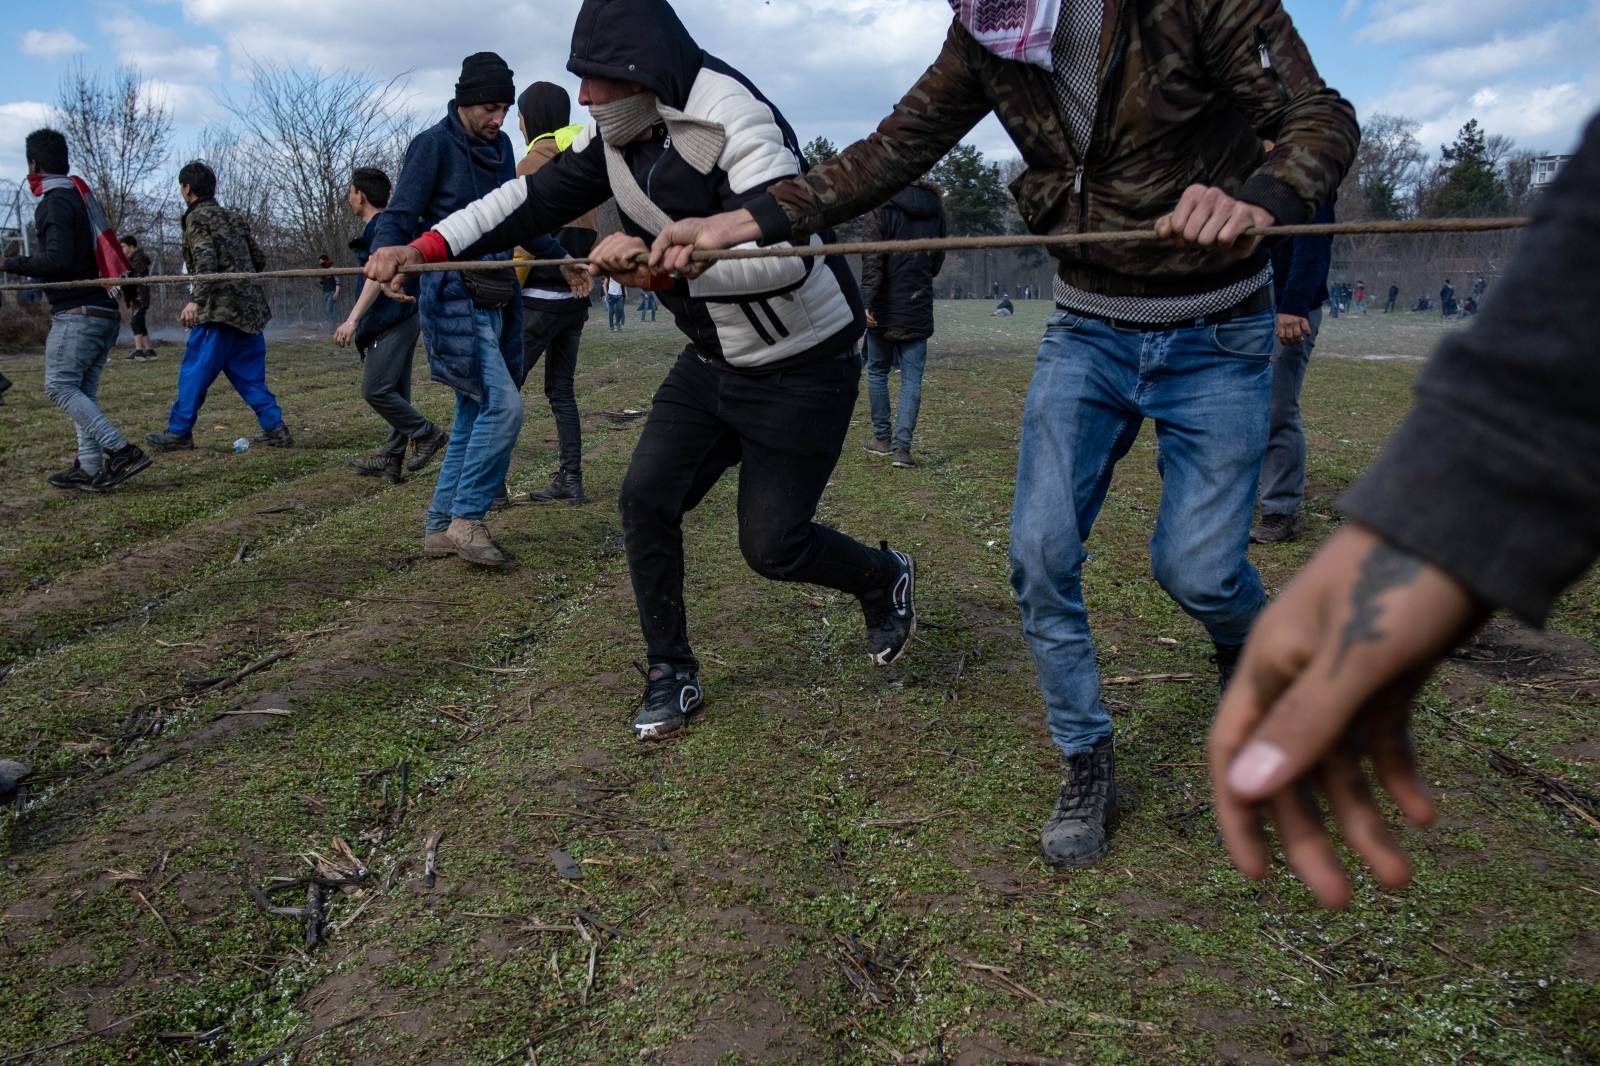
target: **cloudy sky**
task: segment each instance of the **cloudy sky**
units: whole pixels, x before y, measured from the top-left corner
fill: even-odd
[[[563,69],[577,0],[519,0],[467,5],[425,0],[59,0],[50,4],[10,2],[0,8],[0,179],[22,177],[22,135],[44,119],[63,73],[76,61],[92,68],[136,64],[176,108],[184,140],[209,121],[225,118],[224,94],[244,94],[249,58],[357,69],[385,78],[407,73],[417,107],[431,115],[447,100],[462,56],[477,50],[498,50],[515,70],[519,86],[537,78],[558,79],[575,89]],[[1600,99],[1600,0],[1285,0],[1328,81],[1353,100],[1363,114],[1386,110],[1419,119],[1423,144],[1432,151],[1469,117],[1531,149],[1566,150]],[[804,139],[819,133],[842,143],[868,131],[935,54],[949,19],[947,0],[677,0],[680,14],[705,47],[745,70],[784,111]],[[992,155],[1015,154],[991,120],[972,139]]]

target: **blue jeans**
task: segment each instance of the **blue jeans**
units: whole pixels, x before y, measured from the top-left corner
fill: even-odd
[[[606,300],[608,309],[608,326],[612,329],[620,329],[625,323],[625,301],[623,297],[614,297],[608,296]]]
[[[454,518],[482,521],[503,484],[524,419],[520,396],[500,349],[501,311],[474,309],[475,347],[483,394],[482,402],[458,391],[452,433],[426,519],[426,532],[443,532]]]
[[[1308,363],[1312,355],[1322,316],[1320,308],[1309,311],[1310,335],[1304,342],[1292,345],[1278,344],[1272,358],[1272,374],[1269,439],[1260,481],[1260,510],[1263,515],[1294,516],[1301,508],[1306,486],[1306,449],[1299,398]]]
[[[275,397],[266,384],[266,351],[263,334],[247,333],[226,325],[206,322],[189,330],[185,353],[179,369],[177,397],[169,414],[168,431],[174,434],[187,435],[191,433],[210,387],[220,374],[224,374],[244,401],[253,409],[263,430],[269,432],[283,426],[284,421]]]
[[[336,329],[339,323],[337,313],[337,297],[334,291],[324,291],[324,306],[329,325],[330,331]]]
[[[1267,433],[1275,318],[1270,309],[1220,325],[1151,332],[1131,331],[1062,311],[1052,317],[1041,345],[1024,415],[1011,535],[1012,578],[1047,708],[1051,737],[1066,755],[1085,752],[1113,733],[1100,693],[1100,678],[1080,584],[1085,542],[1107,493],[1115,464],[1131,448],[1145,417],[1155,422],[1163,493],[1150,548],[1155,578],[1186,612],[1201,622],[1217,644],[1242,644],[1267,597],[1246,552]]]
[[[71,418],[76,428],[79,466],[92,476],[102,468],[102,450],[116,451],[129,443],[97,406],[98,386],[109,352],[120,330],[120,318],[59,314],[53,316],[45,348],[45,388],[47,396]]]
[[[866,338],[866,374],[874,435],[880,440],[889,441],[895,450],[910,450],[920,408],[922,381],[926,362],[927,340],[895,341],[883,338],[875,331],[868,331]],[[891,435],[891,405],[888,388],[888,376],[897,358],[902,372],[899,399],[899,417],[894,421]]]

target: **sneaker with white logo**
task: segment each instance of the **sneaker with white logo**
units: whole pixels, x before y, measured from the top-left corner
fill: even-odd
[[[685,728],[690,720],[703,706],[704,697],[694,668],[666,663],[651,664],[647,674],[643,708],[633,720],[632,727],[638,740],[652,740],[665,738]]]
[[[861,598],[867,629],[869,655],[874,666],[883,667],[897,662],[908,651],[916,631],[915,593],[916,567],[913,557],[903,552],[890,550],[884,541],[882,549],[892,555],[898,565],[898,572],[892,586],[875,596]]]

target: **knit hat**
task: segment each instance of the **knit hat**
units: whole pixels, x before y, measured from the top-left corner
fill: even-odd
[[[461,74],[455,87],[455,102],[457,106],[499,103],[511,105],[516,97],[512,71],[498,54],[491,52],[480,52],[467,57],[463,62]]]

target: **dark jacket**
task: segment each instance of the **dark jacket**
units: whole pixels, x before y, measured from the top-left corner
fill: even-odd
[[[1278,313],[1306,318],[1312,310],[1321,308],[1329,297],[1326,281],[1331,265],[1333,239],[1329,236],[1302,236],[1279,241],[1271,252],[1274,280],[1274,294]],[[1333,224],[1336,220],[1332,204],[1321,205],[1312,221],[1317,224]]]
[[[1542,623],[1559,593],[1578,579],[1600,554],[1600,358],[1596,357],[1591,316],[1600,302],[1600,272],[1594,268],[1594,249],[1600,245],[1600,217],[1592,192],[1600,186],[1600,119],[1589,125],[1581,145],[1549,190],[1541,195],[1502,286],[1519,299],[1489,301],[1470,327],[1447,338],[1419,378],[1416,406],[1372,469],[1340,502],[1346,512],[1393,543],[1447,571],[1488,604],[1509,608],[1529,623]]]
[[[418,290],[417,280],[413,277],[405,284],[405,291],[413,297],[413,302],[398,301],[381,294],[361,320],[353,339],[358,350],[364,351],[384,332],[417,314],[417,305],[414,301]],[[358,264],[364,266],[371,254],[372,244],[380,215],[374,217],[366,223],[363,233],[349,243]]]
[[[123,301],[130,310],[148,310],[151,297],[151,286],[132,286],[121,289]],[[128,257],[130,269],[128,273],[130,277],[149,277],[153,266],[149,256],[142,248],[136,247]]]
[[[515,177],[516,158],[510,138],[502,131],[492,144],[471,136],[459,120],[453,99],[443,120],[413,138],[387,208],[375,221],[370,244],[373,249],[409,243],[435,223]],[[458,272],[423,274],[418,287],[418,308],[432,378],[474,399],[483,399],[481,377],[477,365],[473,302]],[[520,378],[522,361],[521,302],[515,299],[502,311],[501,353],[513,378]],[[509,247],[498,255],[469,258],[510,258]]]
[[[932,281],[944,268],[944,252],[863,256],[862,265],[862,298],[867,309],[871,311],[883,338],[893,341],[925,340],[934,333]],[[936,188],[919,182],[901,191],[868,217],[865,241],[929,239],[947,236],[947,225],[941,195]]]
[[[518,112],[532,141],[517,168],[517,175],[532,175],[551,161],[562,150],[554,133],[570,125],[571,103],[568,93],[555,84],[540,82],[527,87],[517,100]],[[571,294],[559,267],[541,267],[524,271],[524,305],[529,308],[551,312],[586,312],[587,302]],[[573,219],[554,234],[568,255],[577,258],[587,257],[597,240],[597,220],[595,212],[589,211]],[[527,295],[526,290],[565,293],[561,298],[548,299]]]
[[[1185,187],[1210,184],[1270,211],[1280,223],[1304,223],[1333,194],[1354,158],[1360,135],[1352,106],[1324,84],[1280,0],[1106,0],[1099,65],[1102,86],[1089,147],[1080,159],[1054,100],[1050,73],[1036,66],[999,58],[982,47],[957,20],[939,56],[872,135],[795,181],[785,182],[749,206],[767,243],[856,216],[930,169],[992,109],[1020,151],[1027,168],[1010,187],[1030,232],[1048,234],[1146,229],[1176,206]],[[1268,260],[1265,248],[1242,261],[1224,249],[1139,243],[1086,245],[1053,250],[1063,281],[1098,294],[1159,297],[1208,291],[1259,272]],[[1271,155],[1263,155],[1263,138],[1277,142]]]
[[[95,257],[93,233],[87,210],[80,195],[71,189],[52,189],[44,194],[36,208],[35,223],[38,244],[35,255],[5,258],[3,270],[49,282],[99,278],[99,268]],[[117,304],[103,284],[78,288],[45,290],[53,314],[84,306],[98,306],[115,310]]]
[[[802,172],[805,165],[797,137],[778,109],[741,73],[698,47],[666,0],[585,0],[577,17],[568,69],[575,75],[619,78],[644,84],[667,106],[724,126],[729,136],[721,157],[707,175],[697,171],[672,146],[662,123],[645,139],[622,147],[624,162],[653,203],[671,219],[702,217],[743,207],[775,182]],[[693,281],[680,280],[658,293],[696,353],[713,362],[751,373],[766,373],[847,353],[865,330],[857,283],[843,258],[728,261],[717,264]],[[436,227],[454,254],[474,256],[524,243],[529,235],[546,233],[610,198],[604,143],[592,127],[517,189],[509,188]],[[656,234],[623,212],[623,231],[651,242]]]
[[[215,199],[198,200],[186,210],[182,222],[182,249],[186,269],[192,274],[259,272],[265,269],[265,259],[246,221],[221,206]],[[190,298],[199,308],[199,323],[223,325],[248,333],[261,333],[272,316],[262,284],[255,281],[194,283]]]

